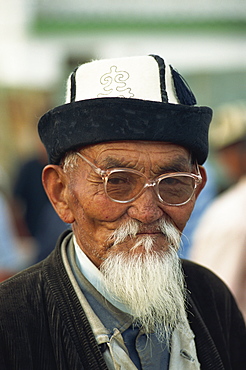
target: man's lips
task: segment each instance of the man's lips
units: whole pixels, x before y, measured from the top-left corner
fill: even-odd
[[[142,232],[138,232],[137,235],[142,234],[159,234],[162,232],[158,231],[144,231]]]
[[[160,230],[156,230],[146,229],[147,230],[142,230],[137,232],[137,235],[144,235],[142,234],[147,235],[145,234],[149,235],[162,234],[163,234]]]
[[[153,227],[140,227],[142,228],[138,230],[137,235],[142,234],[162,234],[161,230],[159,228]]]

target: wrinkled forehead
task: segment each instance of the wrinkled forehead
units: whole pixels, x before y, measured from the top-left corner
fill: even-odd
[[[119,165],[123,162],[132,161],[144,161],[148,160],[154,163],[178,162],[179,161],[190,163],[190,152],[182,146],[170,143],[155,141],[157,142],[149,141],[118,141],[116,142],[110,142],[93,145],[80,149],[80,152],[94,160],[99,164],[106,163],[111,161],[113,166]]]

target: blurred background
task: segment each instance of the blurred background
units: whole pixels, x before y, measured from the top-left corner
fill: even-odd
[[[136,55],[155,54],[168,57],[172,65],[185,77],[197,98],[198,104],[211,106],[215,111],[223,104],[246,100],[246,2],[242,0],[171,0],[89,0],[0,0],[0,177],[0,185],[12,220],[11,231],[17,243],[12,255],[10,251],[14,242],[0,241],[0,268],[15,271],[37,261],[46,255],[39,252],[40,230],[34,230],[35,226],[28,224],[45,211],[40,204],[34,202],[45,196],[37,192],[30,197],[33,189],[40,189],[40,174],[46,159],[38,138],[36,128],[39,117],[49,109],[64,103],[65,89],[65,82],[70,72],[79,64],[95,59]],[[212,190],[213,195],[227,188],[230,182],[218,166],[211,176],[216,181],[216,190]],[[56,220],[48,222],[51,234],[59,233],[65,227]],[[51,219],[46,214],[37,222],[41,229],[48,228],[47,221]],[[6,246],[5,255],[9,254],[6,260],[1,251],[1,243]],[[28,214],[28,201],[34,209]],[[2,223],[6,222],[6,209],[2,217]],[[39,163],[35,168],[33,160]]]

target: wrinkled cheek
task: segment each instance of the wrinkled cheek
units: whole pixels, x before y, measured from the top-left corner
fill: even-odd
[[[185,209],[186,210],[181,213],[183,213],[183,217],[181,218],[180,225],[180,231],[184,231],[183,230],[185,227],[192,213],[193,209],[193,205],[191,205]]]
[[[175,225],[180,232],[182,232],[186,225],[186,224],[188,221],[192,212],[194,206],[194,202],[190,203],[187,204],[182,206],[176,207],[170,207],[166,212],[170,218],[170,219]]]
[[[88,203],[82,205],[85,213],[90,217],[94,219],[95,220],[101,221],[112,222],[116,221],[122,217],[126,212],[126,206],[121,204],[116,203],[112,201],[103,199],[95,199],[95,200]]]

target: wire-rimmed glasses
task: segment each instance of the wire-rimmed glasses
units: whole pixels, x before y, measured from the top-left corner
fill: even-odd
[[[105,170],[98,167],[80,153],[76,152],[78,156],[89,164],[96,174],[97,173],[102,178],[105,192],[109,199],[115,202],[122,203],[129,203],[135,200],[149,187],[153,187],[158,197],[161,202],[171,206],[180,206],[189,202],[194,194],[195,190],[202,180],[198,165],[197,166],[197,174],[182,172],[167,173],[159,176],[152,180],[149,180],[146,175],[136,170],[127,168],[116,168]]]

